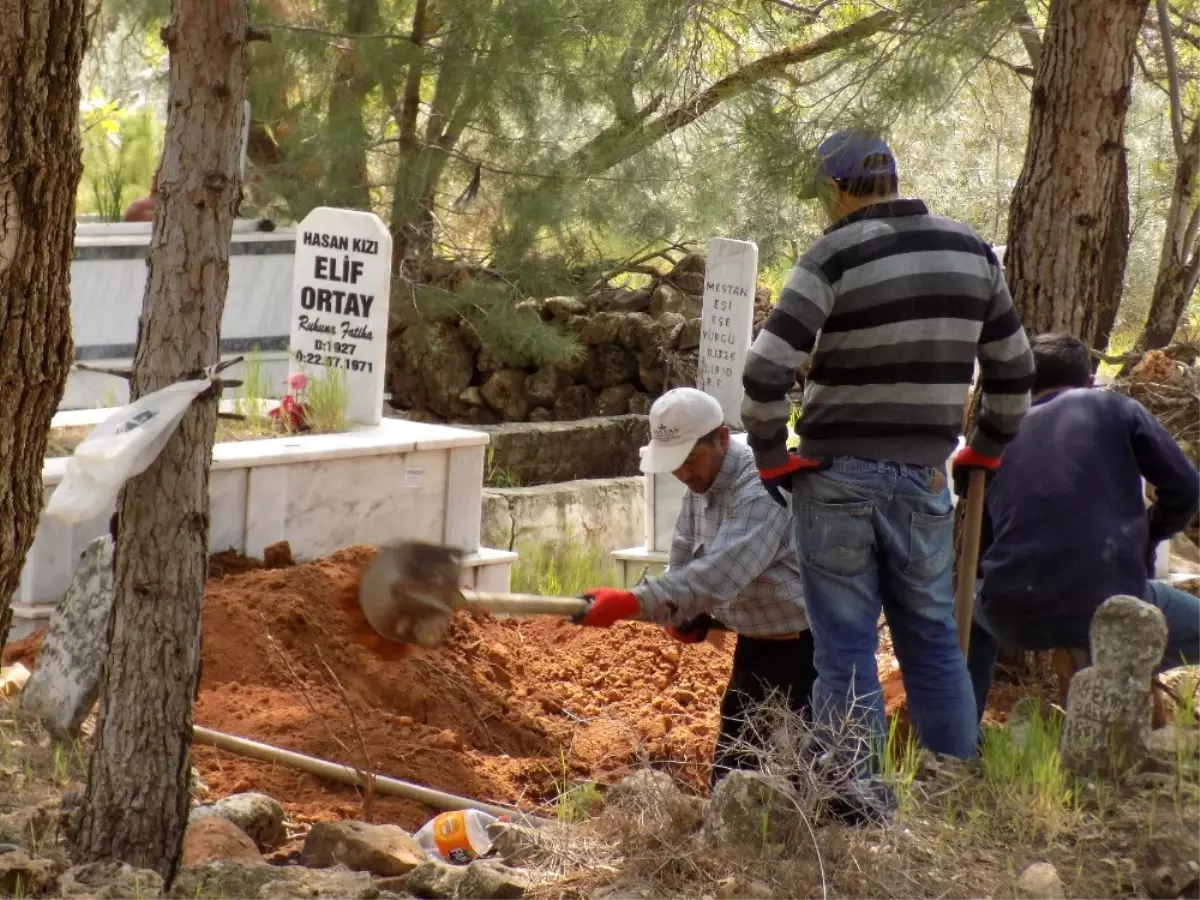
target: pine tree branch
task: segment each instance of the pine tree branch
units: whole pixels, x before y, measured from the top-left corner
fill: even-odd
[[[1018,34],[1024,46],[1032,68],[1035,72],[1040,64],[1042,53],[1042,41],[1026,5],[1025,0],[1013,0],[1014,10],[1012,21],[1017,28]]]

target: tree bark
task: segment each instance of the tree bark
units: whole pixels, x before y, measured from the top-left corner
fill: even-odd
[[[175,875],[188,816],[189,746],[200,662],[200,616],[206,575],[209,516],[208,482],[216,418],[216,390],[194,402],[158,458],[145,472],[129,481],[121,494],[116,522],[115,597],[97,726],[81,821],[74,837],[78,861],[117,859],[159,872],[169,884]],[[226,297],[232,224],[240,192],[239,169],[245,90],[245,48],[249,32],[248,0],[173,0],[170,22],[161,34],[170,54],[167,132],[158,180],[159,190],[132,384],[134,398],[199,375],[218,360],[220,323]]]
[[[1106,349],[1120,309],[1124,286],[1124,281],[1130,238],[1130,207],[1129,200],[1127,154],[1125,148],[1121,146],[1118,150],[1118,171],[1114,180],[1107,248],[1104,255],[1101,285],[1097,298],[1097,324],[1090,348],[1102,352]],[[1099,360],[1095,360],[1094,369],[1099,367]]]
[[[1033,333],[1066,330],[1092,345],[1100,325],[1099,304],[1112,263],[1108,254],[1127,255],[1128,246],[1112,247],[1115,183],[1119,175],[1123,131],[1129,102],[1136,43],[1149,0],[1052,0],[1043,48],[1032,91],[1030,128],[1024,165],[1014,193],[1009,220],[1005,269],[1015,305],[1027,330]]]
[[[353,40],[349,47],[341,51],[335,71],[326,120],[326,133],[334,146],[341,145],[341,151],[330,154],[333,164],[328,172],[326,201],[330,205],[369,210],[371,204],[367,158],[369,137],[364,118],[364,102],[377,82],[370,65],[361,53],[359,43]],[[349,35],[369,34],[379,26],[379,0],[350,0],[346,15],[345,30]]]
[[[75,197],[82,170],[78,117],[80,73],[88,35],[85,0],[0,0],[0,109],[0,335],[5,351],[0,362],[0,521],[0,650],[7,639],[11,600],[43,509],[42,466],[50,423],[62,396],[74,353],[70,317],[70,268],[73,256]]]
[[[1171,341],[1200,279],[1200,191],[1197,186],[1200,173],[1200,123],[1193,126],[1177,158],[1172,194],[1165,226],[1163,242],[1155,285],[1145,325],[1136,343],[1135,350],[1144,351],[1166,347]]]

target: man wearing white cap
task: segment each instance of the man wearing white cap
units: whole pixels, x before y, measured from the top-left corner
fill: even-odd
[[[789,513],[770,498],[759,477],[752,450],[732,440],[720,406],[713,397],[693,388],[679,388],[662,395],[652,406],[649,417],[652,438],[640,465],[645,474],[671,473],[688,487],[670,547],[667,572],[628,591],[600,587],[584,592],[593,604],[580,621],[584,626],[609,627],[618,620],[638,618],[663,624],[674,638],[688,644],[703,641],[710,626],[722,627],[738,634],[730,681],[724,695],[712,777],[713,785],[731,769],[752,765],[754,760],[736,753],[737,742],[748,740],[753,732],[744,728],[745,711],[774,691],[788,694],[792,709],[807,717],[815,672],[812,640],[805,617],[801,575],[791,541]]]

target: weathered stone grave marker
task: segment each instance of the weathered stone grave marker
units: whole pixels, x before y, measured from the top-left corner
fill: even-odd
[[[1071,681],[1060,749],[1064,764],[1074,773],[1085,776],[1123,772],[1144,757],[1151,724],[1152,702],[1152,675],[1162,659],[1168,636],[1167,627],[1160,609],[1129,595],[1117,595],[1104,602],[1094,614],[1089,631],[1092,665],[1079,671]]]
[[[390,233],[377,215],[364,211],[319,207],[309,213],[297,230],[296,239],[290,348],[292,372],[336,370],[343,376],[347,390],[346,419],[365,425],[379,425],[382,416],[389,309],[392,243]]]
[[[104,661],[108,646],[108,625],[114,598],[113,567],[114,553],[112,536],[106,535],[92,541],[83,552],[69,588],[55,608],[33,672],[21,695],[20,705],[22,710],[39,718],[50,733],[58,739],[72,739],[77,736],[80,726],[98,699]]]

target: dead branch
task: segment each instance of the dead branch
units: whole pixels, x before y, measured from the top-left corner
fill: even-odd
[[[305,684],[271,634],[265,616],[259,611],[258,616],[262,622],[268,643],[295,684],[315,721],[319,722],[332,742],[342,750],[349,765],[355,770],[363,787],[362,803],[364,820],[370,823],[374,796],[374,772],[369,770],[364,772],[355,761],[356,756],[341,738],[330,728],[327,717],[319,713]],[[334,681],[339,689],[350,713],[351,719],[356,735],[361,743],[362,737],[342,685],[334,676]],[[322,663],[328,671],[328,666],[322,658]]]
[[[373,803],[375,791],[375,777],[373,764],[351,702],[345,689],[333,670],[325,660],[319,647],[314,642],[313,647],[319,660],[336,687],[348,712],[351,724],[363,761],[363,767],[368,774],[364,778],[361,770],[359,774],[363,779],[364,788],[363,809],[364,820],[369,824],[373,821]]]

